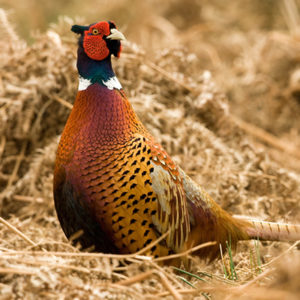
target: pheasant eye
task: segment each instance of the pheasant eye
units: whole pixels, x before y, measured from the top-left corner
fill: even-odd
[[[95,35],[99,34],[99,30],[97,28],[93,28],[92,30],[92,34]]]

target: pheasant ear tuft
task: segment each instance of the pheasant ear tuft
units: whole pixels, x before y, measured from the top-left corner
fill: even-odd
[[[82,34],[85,32],[83,31],[89,30],[89,26],[73,25],[71,29],[72,32],[73,30],[73,32],[78,34]]]

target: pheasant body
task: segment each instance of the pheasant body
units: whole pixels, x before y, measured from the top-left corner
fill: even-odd
[[[155,225],[159,224],[158,217],[163,220],[159,230],[166,232],[173,220],[168,218],[171,214],[170,209],[176,209],[176,207],[164,208],[159,200],[159,188],[164,193],[180,193],[180,197],[183,198],[183,190],[177,187],[180,182],[179,172],[177,167],[155,141],[138,120],[123,92],[114,90],[108,90],[98,84],[94,84],[84,92],[79,92],[74,107],[62,136],[58,150],[55,174],[66,173],[69,185],[73,187],[78,202],[84,201],[83,206],[98,223],[118,250],[117,252],[125,253],[138,251],[156,239],[158,235],[155,229]],[[174,243],[175,247],[180,248],[184,242],[181,238],[186,237],[189,229],[188,225],[187,212],[180,221],[177,217],[173,231],[177,232],[174,236],[174,240],[167,243]],[[152,174],[172,179],[174,190],[160,187],[155,178],[157,193],[153,190]],[[159,245],[152,248],[153,255],[166,255],[170,252],[167,247]],[[60,189],[55,189],[57,194],[61,193]],[[177,195],[172,195],[176,201]],[[58,181],[55,186],[59,186]],[[84,245],[88,247],[93,245]],[[109,103],[105,102],[109,99]]]
[[[200,251],[197,255],[213,258],[217,256],[219,251],[219,243],[223,245],[230,235],[233,246],[239,240],[262,235],[249,221],[234,218],[220,208],[204,190],[194,182],[179,168],[145,128],[137,117],[113,72],[110,60],[110,54],[119,55],[121,50],[120,41],[122,37],[112,22],[102,22],[89,26],[73,26],[72,30],[80,34],[77,66],[81,79],[75,103],[64,130],[58,147],[54,177],[54,192],[55,206],[62,227],[68,239],[81,230],[81,234],[75,238],[80,242],[83,248],[93,248],[97,251],[115,253],[133,253],[147,246],[163,234],[168,233],[166,238],[151,248],[148,254],[155,256],[162,256],[181,251],[207,241],[217,241],[217,245]]]

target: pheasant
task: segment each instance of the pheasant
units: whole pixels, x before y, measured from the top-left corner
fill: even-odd
[[[111,55],[119,57],[122,49],[120,41],[126,39],[113,22],[104,21],[86,26],[73,25],[71,30],[79,35],[77,68],[79,73],[79,87],[74,105],[62,134],[57,152],[54,175],[54,194],[55,206],[60,224],[67,238],[80,243],[83,248],[92,248],[96,251],[108,253],[134,253],[145,247],[166,233],[165,238],[150,249],[148,254],[157,257],[179,252],[208,241],[217,241],[216,245],[199,250],[196,254],[203,258],[214,259],[219,255],[219,243],[224,247],[226,240],[230,239],[233,247],[240,240],[255,238],[263,240],[281,240],[294,241],[300,239],[300,225],[292,225],[249,220],[245,218],[235,218],[225,211],[171,159],[167,153],[142,124],[128,100],[112,68]]]

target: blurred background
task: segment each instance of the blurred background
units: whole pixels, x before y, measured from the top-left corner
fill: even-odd
[[[228,34],[233,31],[278,30],[294,30],[298,19],[297,5],[299,1],[279,0],[254,0],[232,1],[226,0],[222,1],[212,0],[167,0],[163,1],[155,0],[90,0],[82,1],[76,0],[56,1],[48,1],[30,0],[20,1],[0,0],[0,6],[8,12],[18,34],[27,40],[31,40],[31,32],[47,30],[50,23],[57,23],[60,16],[64,15],[73,18],[80,17],[87,23],[92,23],[101,20],[111,19],[116,21],[119,26],[128,34],[128,38],[146,47],[155,48],[155,37],[160,37],[163,33],[163,38],[171,40],[175,34],[178,38],[183,34],[193,34],[196,42],[208,33],[215,35],[217,31],[226,30]],[[144,29],[148,27],[149,31],[146,35]]]

